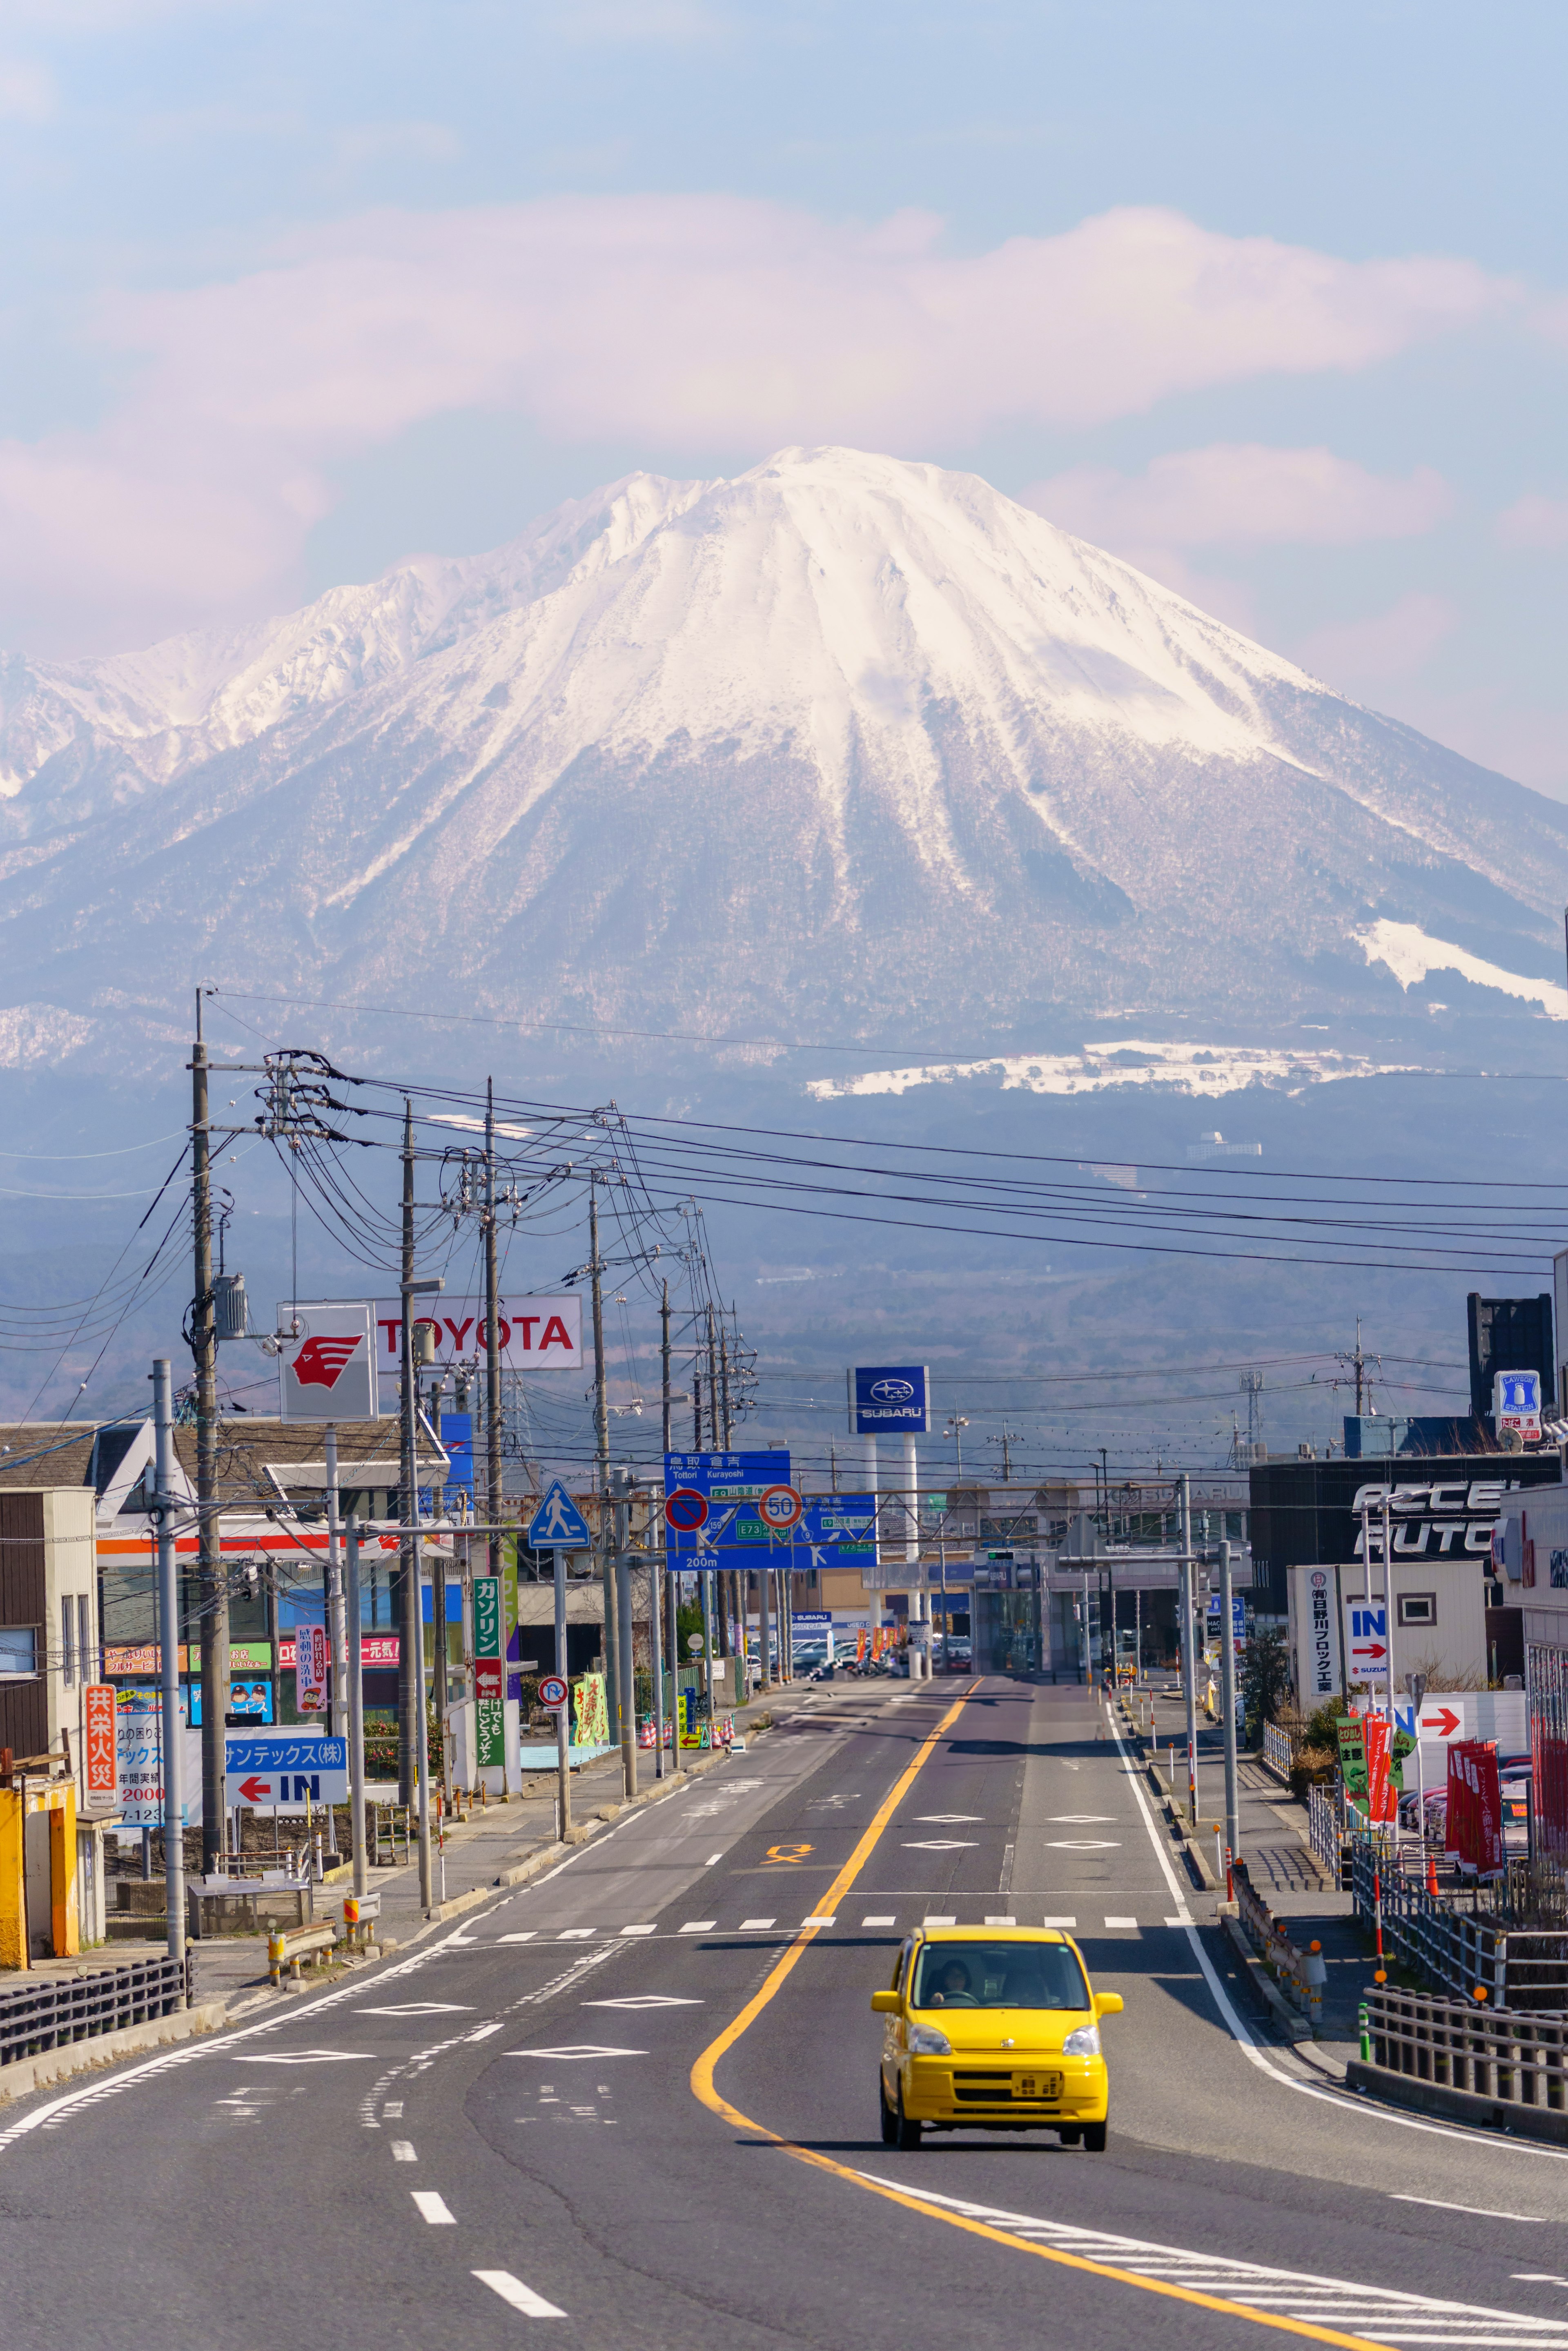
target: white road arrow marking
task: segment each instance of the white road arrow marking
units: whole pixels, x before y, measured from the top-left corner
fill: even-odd
[[[355,2062],[372,2058],[375,2053],[315,2049],[271,2055],[254,2053],[236,2058],[233,2061],[244,2064],[307,2064],[335,2062]]]
[[[646,2054],[645,2051],[599,2044],[570,2044],[514,2050],[506,2053],[512,2056],[543,2059],[556,2059],[570,2062],[592,2058],[637,2057]]]
[[[702,2000],[653,1993],[630,1995],[588,2001],[581,2004],[587,2007],[628,2011],[653,2010],[678,2006],[706,2004]]]

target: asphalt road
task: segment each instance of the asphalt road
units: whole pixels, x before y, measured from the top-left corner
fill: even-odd
[[[1124,1752],[1087,1694],[991,1682],[867,1697],[862,1714],[776,1731],[728,1767],[620,1822],[551,1874],[324,1994],[294,1997],[237,2029],[0,2115],[0,2341],[21,2351],[176,2345],[246,2351],[298,2340],[396,2346],[513,2345],[535,2329],[589,2346],[942,2346],[1014,2351],[1021,2335],[1071,2346],[1237,2346],[1273,2339],[1568,2347],[1568,2170],[1558,2152],[1400,2116],[1344,2095],[1244,2019],[1221,1942],[1177,1877]],[[1071,1922],[1097,1989],[1122,1991],[1127,2011],[1105,2027],[1113,2085],[1111,2147],[1097,2157],[1043,2137],[943,2137],[902,2155],[879,2143],[871,1991],[889,1980],[899,1937],[925,1918]]]

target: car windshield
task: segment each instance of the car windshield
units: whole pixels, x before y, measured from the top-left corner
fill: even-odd
[[[920,2010],[940,2008],[1087,2009],[1091,2003],[1083,1972],[1075,1953],[1065,1945],[945,1941],[925,1944],[920,1951],[911,2006]]]

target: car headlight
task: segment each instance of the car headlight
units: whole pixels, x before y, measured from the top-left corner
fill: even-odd
[[[1067,2033],[1062,2045],[1064,2054],[1078,2056],[1098,2056],[1102,2054],[1102,2041],[1098,2023],[1091,2023]]]
[[[908,2032],[908,2048],[912,2054],[946,2055],[951,2053],[951,2044],[947,2037],[936,2029],[922,2024],[913,2024]]]

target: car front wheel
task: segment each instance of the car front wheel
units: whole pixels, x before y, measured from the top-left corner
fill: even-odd
[[[902,2086],[899,2095],[896,2120],[896,2144],[900,2149],[906,2151],[919,2148],[922,2141],[922,2124],[918,2121],[910,2121],[904,2113]]]

